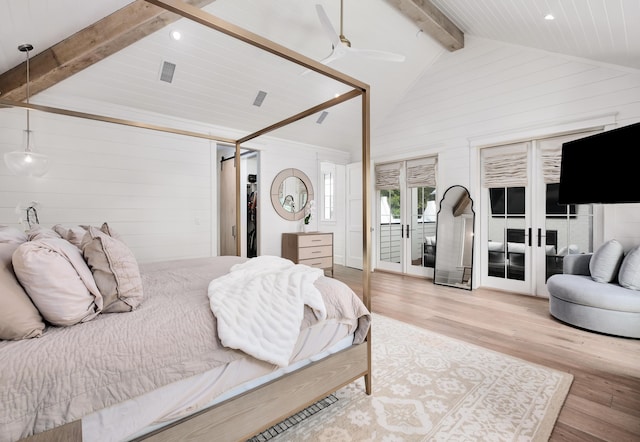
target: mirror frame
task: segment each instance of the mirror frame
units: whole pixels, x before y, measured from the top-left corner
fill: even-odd
[[[272,183],[271,188],[271,202],[276,212],[283,218],[290,221],[296,221],[302,219],[305,214],[305,210],[310,201],[314,199],[313,187],[310,180],[306,174],[298,169],[293,168],[289,168],[283,170],[277,174]],[[285,179],[290,178],[291,177],[297,177],[303,182],[307,189],[307,200],[304,206],[298,211],[293,213],[284,209],[280,201],[279,189]]]
[[[473,278],[475,231],[475,212],[473,208],[473,200],[468,189],[461,185],[452,185],[444,193],[440,203],[437,218],[436,241],[436,254],[434,268],[434,275],[433,280],[434,284],[459,288],[469,290],[473,290]],[[461,282],[448,282],[438,281],[438,268],[443,266],[438,266],[438,254],[442,255],[442,242],[443,240],[441,230],[444,226],[440,223],[447,222],[441,218],[443,209],[450,208],[452,218],[466,213],[470,215],[471,223],[470,265],[469,270],[469,275],[464,283],[466,266],[462,266],[462,275]],[[447,193],[451,199],[450,191],[454,189],[459,189],[463,192],[455,201],[447,202]],[[465,211],[468,207],[469,212]]]

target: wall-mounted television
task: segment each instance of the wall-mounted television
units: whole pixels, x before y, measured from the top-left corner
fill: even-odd
[[[619,203],[631,203],[640,202],[640,187],[638,179],[639,170],[637,157],[640,153],[640,123],[637,123],[564,143],[562,149],[561,169],[558,200],[559,204],[579,204],[600,203],[604,204]]]

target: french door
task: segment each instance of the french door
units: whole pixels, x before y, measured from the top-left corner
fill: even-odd
[[[383,270],[422,276],[432,276],[435,259],[436,205],[435,172],[435,158],[399,162],[388,165],[376,166],[377,198],[377,215],[376,230],[377,256],[376,267]],[[397,179],[393,178],[392,183],[380,184],[378,179],[380,174],[385,173],[385,167],[394,168],[392,174],[397,173]],[[424,174],[420,180],[415,179],[418,168],[433,170],[426,180]]]
[[[591,252],[593,248],[593,232],[594,214],[592,205],[558,205],[558,194],[561,151],[562,143],[588,135],[583,133],[543,139],[503,146],[484,149],[481,153],[483,179],[482,190],[481,217],[485,220],[481,229],[481,285],[548,298],[546,282],[551,275],[562,272],[563,260],[567,254]]]

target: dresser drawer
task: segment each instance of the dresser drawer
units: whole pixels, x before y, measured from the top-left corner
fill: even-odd
[[[331,255],[330,257],[317,258],[313,259],[308,259],[300,260],[298,264],[303,264],[307,265],[311,267],[324,269],[327,268],[332,268],[333,264]]]
[[[298,238],[298,246],[301,248],[305,247],[318,246],[332,246],[332,234],[318,234],[316,235],[300,235]]]
[[[331,244],[327,246],[305,247],[300,248],[298,252],[298,256],[300,260],[317,258],[326,257],[331,257],[333,253]]]

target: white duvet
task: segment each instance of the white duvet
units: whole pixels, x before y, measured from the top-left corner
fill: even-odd
[[[208,295],[212,312],[216,315],[218,333],[221,343],[227,347],[240,350],[254,357],[282,367],[288,365],[298,336],[306,304],[312,309],[319,320],[326,319],[326,308],[320,292],[314,285],[315,281],[324,274],[322,270],[303,265],[297,265],[288,260],[274,256],[259,256],[232,267],[229,273],[211,281],[208,287]]]

